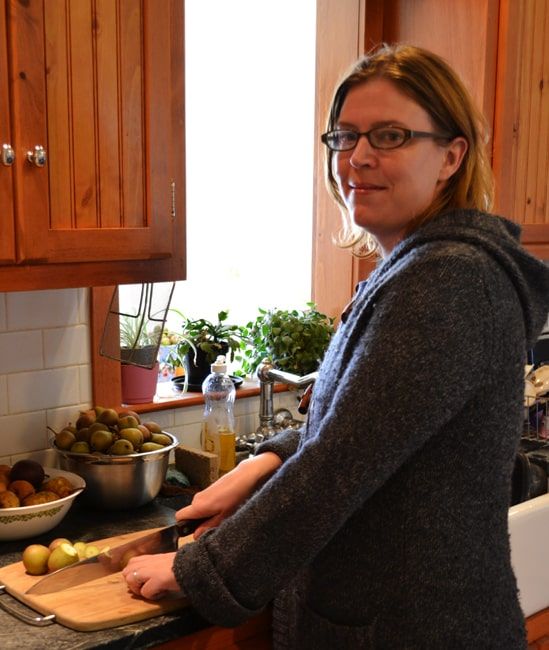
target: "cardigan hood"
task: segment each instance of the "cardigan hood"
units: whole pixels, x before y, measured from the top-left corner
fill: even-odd
[[[549,305],[549,267],[542,261],[531,255],[520,243],[521,229],[519,225],[504,218],[472,210],[457,210],[443,214],[424,224],[400,243],[375,271],[370,284],[380,282],[406,256],[418,254],[422,245],[437,242],[450,242],[467,244],[482,250],[499,264],[509,277],[518,295],[523,310],[527,347],[533,347],[548,317]]]

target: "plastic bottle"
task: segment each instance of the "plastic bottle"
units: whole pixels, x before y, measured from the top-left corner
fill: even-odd
[[[205,403],[204,418],[201,438],[203,450],[219,455],[219,471],[222,475],[234,468],[236,463],[235,444],[235,432],[233,408],[235,397],[235,388],[232,380],[227,374],[227,367],[224,355],[220,355],[211,366],[211,374],[203,381],[202,388]]]

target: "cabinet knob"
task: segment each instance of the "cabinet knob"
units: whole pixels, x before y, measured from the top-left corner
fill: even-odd
[[[47,159],[46,151],[42,145],[36,145],[33,151],[27,151],[27,160],[31,163],[38,167],[42,167],[45,166]]]
[[[15,159],[15,154],[14,150],[10,144],[2,144],[1,159],[2,164],[6,166],[10,166],[14,163]]]

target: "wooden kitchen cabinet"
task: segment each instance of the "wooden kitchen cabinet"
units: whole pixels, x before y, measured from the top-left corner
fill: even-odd
[[[528,645],[528,650],[549,650],[549,609],[546,609],[529,616],[526,620],[527,639]]]
[[[549,46],[549,3],[545,0],[500,0],[498,52],[493,148],[493,165],[497,186],[497,211],[523,225],[523,242],[535,254],[543,259],[549,259]]]
[[[12,144],[16,158],[13,166],[0,165],[0,291],[100,285],[182,279],[185,273],[184,182],[184,107],[183,2],[166,0],[160,8],[154,0],[81,0],[68,3],[61,0],[0,0],[0,144]],[[46,161],[27,159],[37,146],[45,148]]]
[[[272,646],[272,614],[270,606],[268,609],[255,617],[234,628],[224,628],[217,626],[212,626],[190,635],[154,647],[155,650],[270,650]]]

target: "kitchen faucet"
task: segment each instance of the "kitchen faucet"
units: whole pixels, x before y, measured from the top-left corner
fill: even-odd
[[[257,373],[260,383],[260,404],[259,415],[260,423],[256,431],[256,439],[261,438],[266,439],[272,437],[275,433],[283,428],[298,428],[303,422],[299,420],[294,420],[291,413],[286,409],[281,409],[275,413],[273,409],[273,384],[277,381],[300,388],[305,387],[313,383],[318,378],[318,372],[314,372],[301,376],[276,369],[267,358],[258,367]],[[283,415],[282,421],[278,424],[276,415]]]

